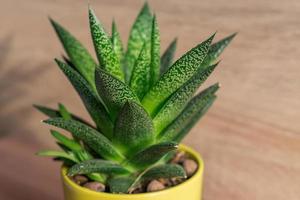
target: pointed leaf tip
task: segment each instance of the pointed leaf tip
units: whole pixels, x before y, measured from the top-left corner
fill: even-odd
[[[153,121],[155,129],[155,134],[158,134],[157,135],[169,125],[181,112],[193,96],[196,91],[204,82],[210,75],[214,70],[216,68],[217,64],[208,67],[203,70],[201,68],[196,72],[194,76],[189,79],[186,83],[170,96],[167,100],[161,107],[153,119]]]
[[[94,70],[97,65],[94,60],[93,58],[89,53],[87,49],[66,29],[58,23],[52,19],[50,17],[50,21],[54,29],[64,48],[68,56],[76,69],[88,82],[95,90],[94,81]]]
[[[135,63],[138,58],[138,57],[145,42],[150,45],[151,34],[152,14],[151,16],[150,10],[147,3],[145,2],[144,6],[143,6],[138,15],[134,23],[131,28],[129,37],[127,45],[127,50],[125,56],[126,82],[130,81],[131,74]]]
[[[165,72],[158,81],[149,91],[145,96],[142,101],[142,103],[149,113],[154,116],[157,110],[166,99],[179,88],[194,75],[197,70],[205,68],[201,64],[206,57],[208,53],[213,39],[215,34],[207,39],[196,46],[186,53],[173,64],[166,73]]]
[[[162,76],[169,68],[173,63],[173,60],[175,53],[177,45],[177,37],[173,39],[173,40],[169,45],[161,57],[160,66],[160,76]]]
[[[237,34],[235,33],[233,34],[228,36],[212,44],[209,51],[207,56],[204,61],[201,65],[205,67],[206,66],[208,66],[214,63],[216,60],[221,54],[224,50],[229,44],[235,36]]]
[[[93,41],[94,46],[97,56],[102,68],[114,76],[121,80],[124,80],[124,75],[120,67],[120,61],[118,58],[117,54],[114,52],[110,37],[107,34],[99,20],[92,9],[89,9],[89,17],[90,29]]]

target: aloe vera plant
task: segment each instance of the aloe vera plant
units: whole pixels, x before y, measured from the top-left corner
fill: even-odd
[[[173,62],[177,39],[173,40],[161,57],[159,32],[157,20],[146,3],[138,15],[131,29],[126,52],[123,49],[122,41],[115,22],[113,21],[111,35],[107,33],[91,8],[89,8],[89,14],[90,30],[98,61],[93,58],[82,44],[69,32],[54,20],[50,20],[67,54],[63,61],[55,59],[57,64],[76,90],[93,121],[90,123],[74,115],[61,103],[56,109],[35,105],[37,109],[49,117],[44,123],[68,131],[71,135],[67,136],[55,130],[50,131],[62,151],[40,151],[37,155],[49,156],[62,161],[69,166],[68,175],[84,174],[91,179],[108,185],[111,193],[127,193],[142,181],[160,178],[185,178],[186,174],[181,166],[174,164],[169,164],[167,158],[177,149],[178,145],[192,127],[206,112],[214,102],[219,85],[215,84],[195,95],[197,90],[218,65],[217,58],[233,38],[235,34],[213,43],[214,34],[204,41],[193,48],[176,61]]]

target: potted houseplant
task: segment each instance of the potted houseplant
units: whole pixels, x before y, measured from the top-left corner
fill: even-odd
[[[50,156],[64,162],[61,172],[66,200],[117,200],[151,200],[184,199],[197,200],[201,198],[202,183],[204,164],[199,154],[187,147],[179,144],[196,122],[205,114],[216,98],[216,91],[220,88],[217,83],[194,95],[199,87],[213,71],[217,65],[216,59],[232,39],[235,34],[229,36],[213,44],[213,35],[189,51],[173,63],[173,59],[176,46],[176,38],[160,57],[160,47],[159,32],[156,19],[145,2],[131,30],[126,52],[124,53],[122,43],[115,23],[113,21],[111,37],[107,34],[91,8],[89,8],[90,31],[99,63],[95,61],[81,43],[64,28],[52,19],[50,20],[68,56],[63,61],[55,59],[59,67],[69,80],[81,98],[94,123],[92,124],[72,114],[63,104],[59,104],[57,109],[48,108],[43,106],[35,105],[38,110],[50,117],[45,123],[70,132],[69,137],[55,130],[50,130],[52,134],[62,151],[40,151],[37,155]]]

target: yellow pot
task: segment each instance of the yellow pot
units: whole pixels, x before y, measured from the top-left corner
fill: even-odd
[[[75,183],[66,175],[67,169],[66,167],[62,167],[61,174],[62,176],[65,200],[185,200],[183,199],[192,200],[201,200],[204,164],[203,161],[198,153],[192,149],[181,144],[180,149],[186,152],[192,156],[198,163],[199,168],[195,174],[190,178],[186,181],[178,185],[161,191],[148,193],[138,194],[115,194],[100,192],[96,192],[85,188],[80,186]]]

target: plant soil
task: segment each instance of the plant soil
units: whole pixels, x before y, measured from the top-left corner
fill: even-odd
[[[170,163],[174,164],[178,164],[182,166],[184,169],[186,173],[187,177],[187,179],[180,178],[162,179],[157,179],[142,183],[131,191],[129,192],[132,194],[151,192],[159,191],[168,188],[175,186],[185,181],[189,178],[192,177],[199,167],[196,161],[192,159],[189,155],[182,151],[177,151],[173,157],[170,161]],[[89,180],[86,176],[82,175],[76,175],[70,178],[77,184],[86,188],[99,192],[109,192],[109,188],[107,187],[103,184],[102,183],[96,182]]]

